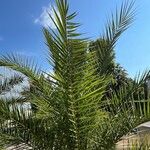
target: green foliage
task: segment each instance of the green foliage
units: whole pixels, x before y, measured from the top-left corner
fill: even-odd
[[[91,45],[89,41],[81,38],[81,34],[77,32],[79,25],[80,24],[72,22],[76,15],[76,13],[70,14],[67,0],[56,0],[57,12],[55,7],[53,8],[54,14],[54,19],[49,13],[49,16],[55,25],[56,26],[56,30],[44,28],[43,31],[48,49],[48,54],[47,59],[49,64],[53,66],[54,72],[50,74],[38,69],[36,65],[28,60],[14,54],[6,56],[2,56],[0,59],[0,66],[6,66],[22,73],[28,77],[30,85],[30,91],[24,91],[21,97],[15,100],[10,101],[0,100],[0,133],[14,138],[14,141],[24,143],[36,150],[102,150],[114,148],[115,144],[122,136],[126,134],[132,129],[144,121],[149,120],[150,116],[149,110],[150,102],[139,99],[135,102],[134,92],[138,90],[144,78],[134,82],[129,87],[125,85],[116,92],[112,92],[111,97],[106,97],[105,101],[102,100],[106,92],[106,88],[112,80],[111,65],[113,65],[114,59],[113,49],[120,35],[129,27],[133,20],[133,3],[124,2],[119,11],[117,10],[110,21],[109,21],[103,36],[96,43],[96,50],[91,50]],[[24,107],[24,102],[30,102],[31,106],[31,109]],[[8,85],[18,83],[14,80],[10,82],[9,80],[7,83]],[[95,61],[95,55],[99,53],[98,60],[100,61]],[[5,84],[3,89],[7,89]],[[23,103],[17,103],[23,100]],[[97,73],[98,68],[100,73]]]

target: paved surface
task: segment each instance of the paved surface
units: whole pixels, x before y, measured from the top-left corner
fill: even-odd
[[[127,150],[133,146],[133,145],[138,144],[140,148],[140,145],[143,143],[150,145],[150,122],[145,122],[147,123],[144,123],[138,126],[137,128],[137,132],[135,135],[135,133],[127,135],[123,137],[122,138],[116,145],[116,149],[119,150]]]

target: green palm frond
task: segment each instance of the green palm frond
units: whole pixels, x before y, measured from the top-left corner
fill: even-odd
[[[133,0],[130,4],[128,1],[125,1],[119,9],[117,8],[115,13],[113,15],[112,13],[112,18],[110,20],[109,19],[104,32],[99,39],[95,41],[90,44],[90,51],[96,51],[96,56],[95,56],[97,63],[98,68],[98,72],[101,74],[111,73],[113,69],[115,66],[114,62],[115,58],[115,54],[114,49],[117,41],[124,31],[125,31],[129,28],[133,21],[134,20],[135,10],[133,9],[134,5],[134,1]]]
[[[30,79],[34,80],[38,79],[40,74],[42,73],[40,68],[38,68],[37,64],[32,60],[29,58],[27,58],[18,54],[15,54],[11,53],[13,54],[8,54],[5,56],[3,55],[0,59],[0,66],[7,67],[19,72],[23,74],[28,77],[30,77]]]
[[[109,19],[107,24],[106,27],[103,38],[102,39],[106,40],[107,43],[108,41],[109,47],[107,48],[114,48],[115,45],[121,34],[129,28],[134,19],[135,13],[135,9],[133,9],[135,1],[134,3],[134,1],[128,2],[130,1],[124,1],[126,2],[122,3],[121,7],[116,9],[116,13],[114,14],[112,14],[112,18],[110,20]]]

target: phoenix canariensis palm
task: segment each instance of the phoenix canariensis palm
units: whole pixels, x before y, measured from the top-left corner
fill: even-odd
[[[43,30],[48,48],[48,55],[47,59],[51,66],[53,66],[54,72],[50,74],[36,68],[32,63],[30,64],[28,60],[25,60],[13,54],[6,56],[0,57],[0,66],[5,66],[22,73],[27,76],[30,84],[30,91],[23,92],[21,99],[31,104],[32,108],[29,112],[23,107],[18,107],[18,100],[12,103],[0,99],[0,110],[1,134],[6,137],[5,135],[9,135],[13,141],[19,141],[27,144],[34,149],[41,150],[45,149],[46,150],[65,150],[108,149],[112,148],[121,137],[140,122],[140,114],[132,104],[133,100],[126,102],[128,103],[121,102],[125,92],[120,92],[120,98],[114,94],[111,102],[108,98],[105,105],[101,100],[105,93],[106,87],[110,80],[110,74],[96,74],[97,69],[95,59],[95,51],[90,52],[88,39],[82,39],[80,34],[76,32],[80,24],[72,22],[76,15],[76,13],[69,14],[69,6],[67,0],[56,0],[56,8],[53,6],[54,18],[49,14],[49,16],[53,22],[56,28],[56,30],[44,28]],[[125,3],[122,6],[119,13],[118,10],[107,27],[104,38],[106,38],[107,48],[103,49],[103,54],[113,48],[116,41],[124,30],[126,30],[132,22],[134,12],[132,9],[134,3]],[[123,103],[126,105],[118,106]]]

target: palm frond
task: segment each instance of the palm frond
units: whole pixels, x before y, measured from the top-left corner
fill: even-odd
[[[121,5],[120,9],[117,8],[115,13],[111,15],[113,16],[112,17],[109,21],[108,19],[108,23],[107,23],[105,31],[102,39],[106,40],[107,43],[108,41],[109,47],[108,45],[109,50],[110,48],[114,48],[115,45],[121,34],[129,28],[132,23],[134,19],[135,13],[136,12],[134,8],[134,3],[135,3],[134,1],[128,2],[130,1],[126,1]]]
[[[27,58],[18,54],[12,54],[14,53],[10,54],[9,54],[1,56],[0,61],[0,66],[7,67],[19,72],[33,80],[37,79],[41,73],[41,71],[37,66],[34,61],[29,58]]]
[[[125,31],[129,28],[133,21],[134,20],[135,10],[133,9],[134,5],[134,1],[133,0],[130,4],[128,1],[125,1],[118,10],[118,8],[117,8],[115,13],[113,14],[112,12],[112,17],[108,22],[107,24],[104,32],[99,39],[93,42],[91,42],[90,47],[89,46],[90,51],[96,51],[96,55],[95,57],[98,68],[98,72],[101,74],[110,74],[115,66],[115,53],[114,49],[117,41],[124,31]]]

